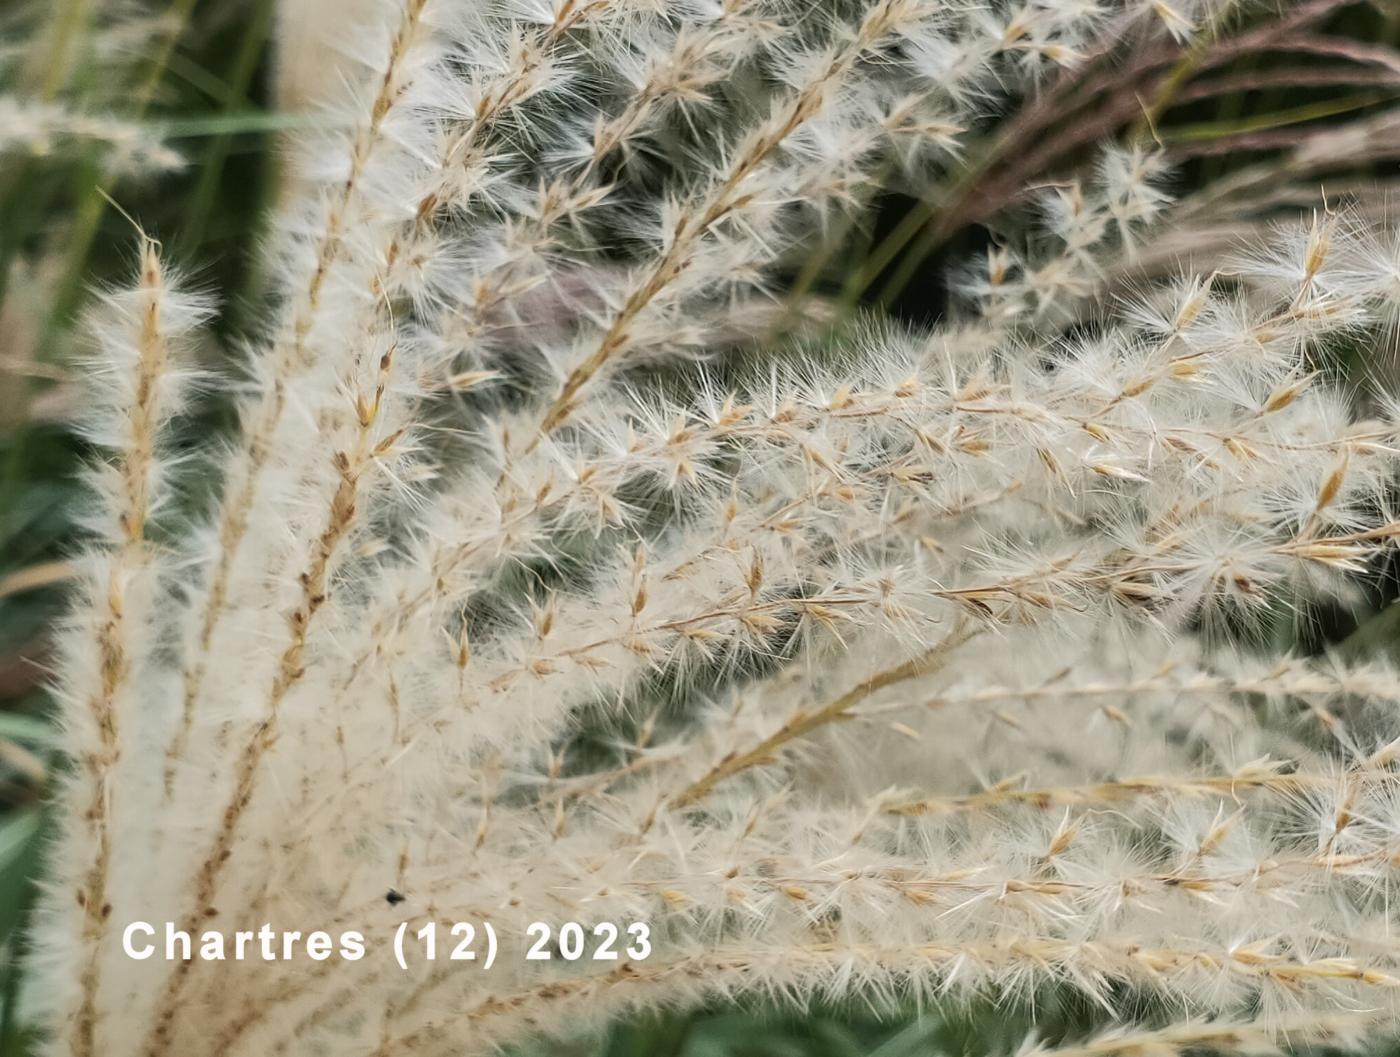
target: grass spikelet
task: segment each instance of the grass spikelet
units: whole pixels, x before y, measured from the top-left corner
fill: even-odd
[[[853,999],[876,1011],[985,1002],[1028,1011],[1024,1057],[1350,1048],[1396,1025],[1395,865],[1400,861],[1400,674],[1295,631],[1365,611],[1395,555],[1400,408],[1343,366],[1377,359],[1400,317],[1392,225],[1370,196],[1316,205],[1315,178],[1388,157],[1362,135],[1326,169],[1307,114],[1196,124],[1217,99],[1267,96],[1282,76],[1258,51],[1309,56],[1309,84],[1379,91],[1394,60],[1330,34],[1331,0],[1234,16],[1194,2],[1038,0],[963,7],[923,0],[358,0],[312,53],[331,65],[287,85],[322,108],[285,134],[291,176],[277,207],[247,360],[203,383],[190,347],[211,314],[143,236],[135,283],[98,296],[82,432],[93,450],[75,596],[56,660],[66,774],[30,958],[45,1053],[75,1057],[471,1055],[601,1028],[615,1016],[755,999],[798,1008]],[[0,146],[82,136],[156,163],[140,122],[92,129],[57,99],[0,106]],[[1230,163],[1195,189],[1178,184],[1196,145],[1253,150],[1272,134],[1273,169]],[[1384,102],[1328,98],[1327,118],[1374,131]],[[1093,1010],[1072,1032],[1043,1031],[1047,995]],[[181,428],[188,404],[238,420],[230,437]],[[1163,263],[1174,236],[1200,240],[1181,267]],[[947,281],[923,266],[941,248]]]

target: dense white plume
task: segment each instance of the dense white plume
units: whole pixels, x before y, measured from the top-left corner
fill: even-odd
[[[1105,286],[1174,210],[1163,160],[1146,146],[1103,147],[1091,176],[1043,192],[1032,232],[964,266],[957,310],[933,330],[807,314],[778,296],[815,241],[899,172],[959,170],[964,131],[1117,41],[1189,39],[1210,5],[1146,0],[957,4],[920,0],[852,0],[814,8],[785,0],[374,0],[328,47],[343,78],[325,87],[325,119],[296,143],[298,186],[277,224],[266,337],[237,378],[243,430],[231,444],[201,454],[223,477],[217,508],[191,522],[170,499],[184,466],[168,442],[193,376],[184,350],[209,309],[145,242],[137,280],[94,314],[90,533],[58,687],[72,767],[34,948],[50,1051],[74,1056],[474,1054],[533,1032],[579,1032],[620,1013],[730,997],[1029,998],[1048,984],[1076,989],[1126,1019],[1151,995],[1173,1011],[1174,1025],[1106,1033],[1065,1054],[1172,1053],[1218,1043],[1271,1051],[1293,1038],[1341,1043],[1392,1019],[1400,971],[1391,876],[1400,857],[1400,676],[1383,667],[1273,656],[1262,633],[1290,610],[1355,598],[1394,539],[1400,415],[1382,396],[1360,401],[1323,367],[1338,345],[1378,350],[1400,317],[1394,233],[1324,207],[1215,269],[1112,295]],[[363,930],[363,960],[131,961],[120,941],[138,920],[187,930]],[[508,950],[490,971],[456,965],[402,972],[389,939],[400,921],[490,922]],[[530,924],[647,922],[644,961],[524,961]]]

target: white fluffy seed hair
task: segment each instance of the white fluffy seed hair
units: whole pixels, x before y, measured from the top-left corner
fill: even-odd
[[[241,379],[241,436],[207,455],[224,479],[217,508],[191,523],[173,498],[181,469],[171,441],[189,375],[187,342],[209,310],[144,242],[135,286],[108,294],[95,318],[91,535],[57,689],[71,767],[34,940],[35,989],[51,1055],[472,1054],[530,1034],[584,1031],[622,1013],[724,998],[929,1000],[1074,988],[1123,1019],[1158,998],[1172,1023],[1114,1029],[1064,1049],[1073,1054],[1345,1044],[1392,1025],[1399,976],[1391,879],[1400,851],[1400,677],[1385,667],[1260,654],[1258,633],[1282,609],[1353,598],[1400,530],[1390,511],[1400,422],[1383,398],[1370,418],[1317,366],[1320,349],[1377,342],[1400,308],[1390,233],[1323,210],[1211,274],[1187,275],[1120,300],[1103,294],[1103,273],[1172,208],[1154,153],[1108,148],[1092,177],[1046,196],[1035,235],[967,267],[960,316],[927,333],[878,322],[842,329],[832,343],[730,363],[725,349],[768,333],[773,276],[833,215],[869,197],[887,164],[957,165],[959,138],[1002,92],[1030,92],[1056,69],[1126,37],[1188,36],[1205,8],[1136,0],[957,7],[925,0],[851,0],[817,16],[783,0],[375,0],[331,45],[345,75],[322,130],[299,144],[306,183],[277,226],[277,293],[266,338]],[[361,961],[129,961],[120,933],[135,920],[204,929],[363,930],[369,951]],[[505,951],[494,967],[396,968],[389,936],[403,922],[491,922]],[[649,923],[651,957],[624,962],[523,960],[532,922]]]
[[[0,97],[0,156],[19,154],[42,155],[69,141],[98,146],[105,152],[107,164],[116,172],[165,172],[181,169],[185,159],[177,152],[167,147],[155,133],[139,124],[120,120],[107,115],[96,116],[71,110],[60,104],[29,102]]]
[[[280,0],[277,6],[277,91],[282,107],[289,110],[313,109],[329,91],[335,91],[343,82],[345,67],[335,45],[337,27],[360,25],[382,5],[376,0]]]

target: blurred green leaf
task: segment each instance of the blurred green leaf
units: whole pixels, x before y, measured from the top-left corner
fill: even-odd
[[[56,731],[52,724],[36,716],[13,712],[0,712],[0,737],[31,747],[44,748],[52,748],[56,742]]]
[[[168,139],[183,139],[247,133],[279,132],[293,129],[314,127],[315,118],[301,114],[256,111],[212,115],[189,120],[162,123],[155,126],[154,130]]]
[[[1160,133],[1162,141],[1169,144],[1212,141],[1235,135],[1271,130],[1348,113],[1384,102],[1389,97],[1378,93],[1361,93],[1341,99],[1329,100],[1264,114],[1256,114],[1244,119],[1213,121],[1180,126]]]
[[[1381,659],[1400,661],[1400,602],[1397,602],[1361,623],[1336,649],[1345,658],[1354,660]]]
[[[42,809],[29,808],[14,813],[0,820],[0,942],[7,941],[27,910],[30,889],[38,860],[45,814]]]

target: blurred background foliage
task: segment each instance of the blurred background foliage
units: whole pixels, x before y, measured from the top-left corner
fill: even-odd
[[[0,100],[131,123],[185,159],[177,170],[133,172],[111,148],[82,138],[6,135],[14,116],[0,105],[0,1057],[30,1052],[18,1011],[25,918],[43,846],[45,789],[57,766],[44,686],[82,501],[74,475],[85,453],[70,424],[81,410],[72,380],[83,372],[81,310],[94,289],[121,276],[131,261],[135,218],[200,286],[219,291],[222,309],[203,354],[216,366],[258,333],[266,283],[259,250],[282,177],[279,137],[312,117],[281,108],[275,87],[277,0],[0,0]],[[1400,2],[1331,4],[1270,0],[1227,12],[1179,52],[1099,74],[1102,87],[1005,115],[969,150],[967,175],[922,186],[894,185],[790,269],[788,300],[816,299],[838,311],[875,308],[916,323],[935,322],[949,306],[948,269],[986,250],[1025,193],[1084,167],[1103,138],[1153,139],[1177,157],[1180,196],[1215,197],[1235,186],[1249,199],[1248,224],[1303,206],[1297,188],[1331,197],[1363,195],[1368,208],[1389,209],[1399,172],[1400,124],[1389,119],[1400,96]],[[604,1039],[549,1046],[547,1052],[581,1057],[911,1057],[916,1054],[1008,1054],[1017,1051],[1031,1027],[1025,1015],[995,1008],[907,1011],[899,1017],[819,1004],[798,1014],[761,1009],[710,1009],[619,1024]],[[1390,571],[1363,611],[1280,615],[1279,632],[1304,653],[1332,647],[1359,653],[1391,649],[1398,638]],[[1096,1025],[1096,1011],[1049,994],[1036,1010],[1039,1030],[1052,1039],[1078,1036]],[[1296,34],[1203,65],[1211,44],[1252,34],[1314,8],[1324,13]],[[1362,146],[1329,166],[1300,161],[1305,149],[1344,127],[1361,130]],[[233,428],[227,395],[212,393],[183,423],[192,437]],[[1395,364],[1349,363],[1353,372],[1391,374]],[[1339,42],[1319,49],[1288,45],[1302,40]]]

